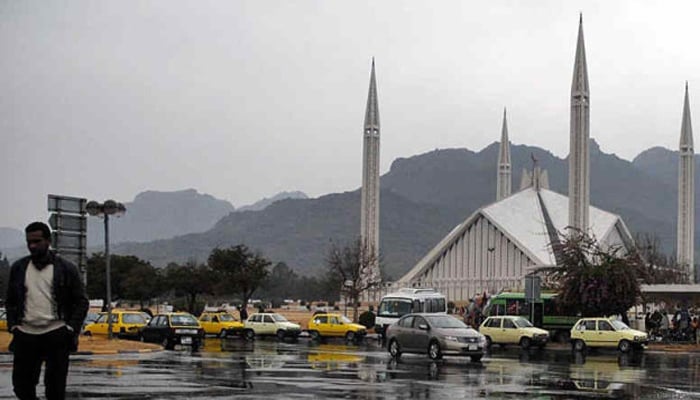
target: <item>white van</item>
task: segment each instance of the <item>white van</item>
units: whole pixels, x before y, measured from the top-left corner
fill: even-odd
[[[445,314],[447,311],[447,301],[445,296],[434,289],[430,288],[402,288],[397,292],[385,295],[381,300],[379,305],[375,322],[375,331],[384,337],[386,327],[392,324],[405,314],[414,313],[440,313]]]

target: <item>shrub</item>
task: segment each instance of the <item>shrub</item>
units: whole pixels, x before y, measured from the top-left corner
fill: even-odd
[[[373,312],[369,311],[366,311],[359,315],[359,324],[363,325],[364,326],[368,329],[374,328],[375,324],[375,320],[376,318]]]

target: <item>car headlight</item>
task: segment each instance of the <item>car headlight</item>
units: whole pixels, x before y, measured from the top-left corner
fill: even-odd
[[[486,337],[482,335],[480,337],[479,335],[478,341],[481,345],[482,344],[486,343]]]
[[[634,336],[634,341],[641,341],[646,340],[646,336],[644,335],[640,335],[642,336]]]
[[[454,336],[444,336],[444,339],[450,341],[458,341],[458,338]]]

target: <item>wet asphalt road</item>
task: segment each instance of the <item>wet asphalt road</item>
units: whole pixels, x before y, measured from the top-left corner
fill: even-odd
[[[254,341],[207,339],[205,348],[195,354],[187,350],[166,351],[152,354],[108,356],[77,356],[72,359],[68,391],[68,398],[95,399],[148,399],[161,398],[184,399],[219,399],[223,398],[258,399],[456,399],[486,398],[495,399],[580,399],[603,398],[638,399],[700,399],[700,354],[658,353],[649,352],[622,357],[613,351],[598,351],[581,358],[564,349],[525,352],[518,349],[495,349],[478,364],[465,359],[448,357],[438,362],[432,362],[422,355],[403,355],[399,361],[392,360],[383,348],[373,341],[358,346],[346,345],[342,342],[315,343],[305,340],[279,343],[275,340],[258,340]],[[0,400],[13,398],[11,386],[11,356],[0,354]],[[43,395],[43,385],[38,389]]]

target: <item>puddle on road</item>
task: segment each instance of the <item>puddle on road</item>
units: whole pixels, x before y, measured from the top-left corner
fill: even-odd
[[[69,379],[69,397],[86,399],[109,398],[136,399],[146,398],[211,399],[235,397],[245,399],[345,398],[350,399],[465,399],[478,398],[511,399],[578,399],[603,398],[626,399],[683,399],[700,398],[700,358],[694,355],[674,354],[639,354],[619,356],[615,353],[595,353],[585,357],[565,351],[523,352],[516,349],[498,350],[486,356],[481,363],[471,363],[469,359],[453,358],[432,362],[424,356],[404,355],[398,360],[391,359],[386,351],[373,342],[358,346],[332,342],[318,343],[303,340],[279,343],[273,339],[252,341],[207,339],[204,351],[192,353],[186,350],[146,354],[79,358],[72,364]],[[7,379],[8,368],[0,369],[0,381]],[[1,389],[0,398],[12,398],[9,390]],[[0,366],[7,366],[6,360],[0,360]]]

